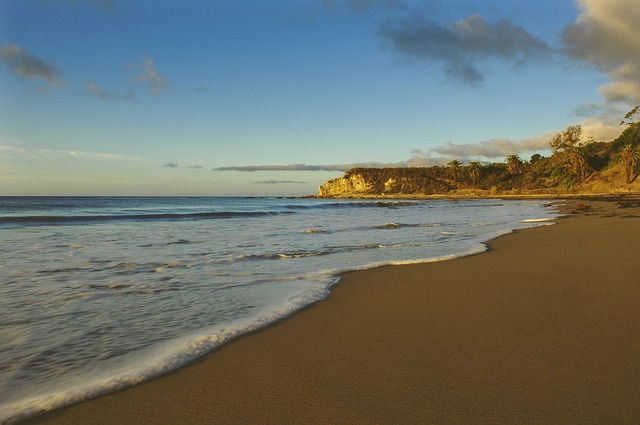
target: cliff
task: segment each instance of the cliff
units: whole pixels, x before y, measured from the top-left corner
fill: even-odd
[[[330,180],[319,186],[318,197],[337,198],[413,196],[417,197],[434,195],[471,197],[510,195],[520,196],[533,195],[579,195],[604,194],[640,193],[640,179],[635,171],[631,183],[625,183],[625,166],[618,161],[604,163],[597,169],[592,169],[579,180],[562,173],[562,169],[554,167],[550,158],[539,158],[533,163],[524,163],[521,171],[515,173],[509,170],[506,164],[489,164],[480,166],[474,175],[465,168],[457,174],[449,167],[403,168],[355,168],[348,171],[341,177]]]
[[[443,167],[429,167],[427,168],[355,168],[347,172],[341,177],[328,181],[319,187],[319,197],[355,197],[385,195],[430,195],[449,192],[452,188],[443,178]]]
[[[581,126],[572,126],[554,136],[550,142],[554,154],[548,157],[537,154],[532,155],[529,161],[524,161],[516,155],[509,155],[503,163],[482,164],[478,162],[462,163],[454,159],[446,166],[411,168],[353,168],[340,177],[328,181],[319,187],[319,197],[341,197],[445,195],[450,196],[516,195],[640,193],[640,121],[629,125],[616,140],[609,142],[580,142]],[[630,114],[640,110],[639,105]]]

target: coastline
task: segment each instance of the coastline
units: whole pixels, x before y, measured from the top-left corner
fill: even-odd
[[[443,262],[389,267],[346,273],[328,298],[281,322],[228,343],[190,366],[130,389],[58,410],[26,422],[33,423],[390,423],[640,423],[640,370],[640,344],[635,336],[640,329],[637,242],[640,231],[640,211],[637,205],[619,209],[614,201],[581,199],[567,201],[563,211],[575,213],[558,220],[559,224],[521,231],[491,241],[487,253]]]

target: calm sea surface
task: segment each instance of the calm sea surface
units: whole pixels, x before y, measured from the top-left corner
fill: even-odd
[[[472,200],[466,201],[395,201],[245,198],[65,197],[0,197],[0,423],[121,388],[181,366],[233,337],[264,326],[326,296],[340,272],[383,265],[442,260],[484,251],[483,242],[514,230],[543,224],[559,214],[539,201]]]

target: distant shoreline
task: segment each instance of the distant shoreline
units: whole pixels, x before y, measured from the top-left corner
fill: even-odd
[[[580,193],[536,194],[497,194],[493,195],[487,194],[462,194],[458,195],[454,194],[446,194],[424,195],[408,194],[404,195],[400,194],[366,195],[332,196],[321,196],[313,195],[305,196],[305,198],[330,199],[406,199],[425,200],[450,199],[454,200],[459,199],[502,199],[525,200],[529,199],[534,200],[543,200],[547,199],[551,201],[562,199],[582,199],[607,201],[616,200],[640,200],[640,193],[636,192],[630,192],[624,193],[613,192],[609,193],[596,193],[586,194]]]

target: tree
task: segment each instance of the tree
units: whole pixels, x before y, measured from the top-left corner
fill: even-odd
[[[508,169],[510,174],[515,175],[522,174],[523,170],[523,162],[521,158],[517,155],[513,154],[509,155],[506,159]]]
[[[477,186],[477,181],[481,173],[481,166],[479,162],[473,161],[474,162],[470,162],[467,166],[467,171],[472,180],[473,184],[473,187],[476,188]]]
[[[534,164],[541,160],[543,156],[537,153],[535,154],[533,154],[530,159],[530,164]]]
[[[625,166],[625,170],[626,184],[630,184],[632,180],[632,177],[635,173],[635,169],[640,159],[640,150],[638,146],[634,146],[630,144],[626,144],[621,150],[620,155],[621,160]]]
[[[636,105],[635,107],[626,114],[624,118],[621,122],[620,125],[632,125],[637,124],[638,120],[639,118],[640,120],[640,105]],[[637,114],[637,118],[634,121],[633,116]],[[629,122],[626,121],[628,120]]]
[[[631,140],[620,148],[620,157],[625,166],[625,176],[626,184],[630,184],[632,180],[632,175],[635,174],[635,169],[640,158],[639,138],[638,133],[640,125],[640,105],[637,105],[627,113],[619,125],[628,125],[628,135]],[[634,115],[638,116],[634,119]]]
[[[582,127],[578,125],[567,127],[564,131],[556,133],[552,138],[550,142],[550,145],[553,150],[555,155],[565,156],[566,155],[570,155],[580,143],[580,141],[582,134]]]
[[[456,182],[458,182],[458,181],[462,175],[462,167],[460,162],[456,160],[451,160],[447,165],[449,172],[450,177]]]
[[[551,138],[550,145],[554,152],[554,156],[558,159],[562,166],[567,172],[572,173],[576,181],[579,182],[583,180],[591,169],[586,148],[587,144],[581,142],[582,134],[582,129],[580,125],[568,126],[564,131],[558,133]]]

